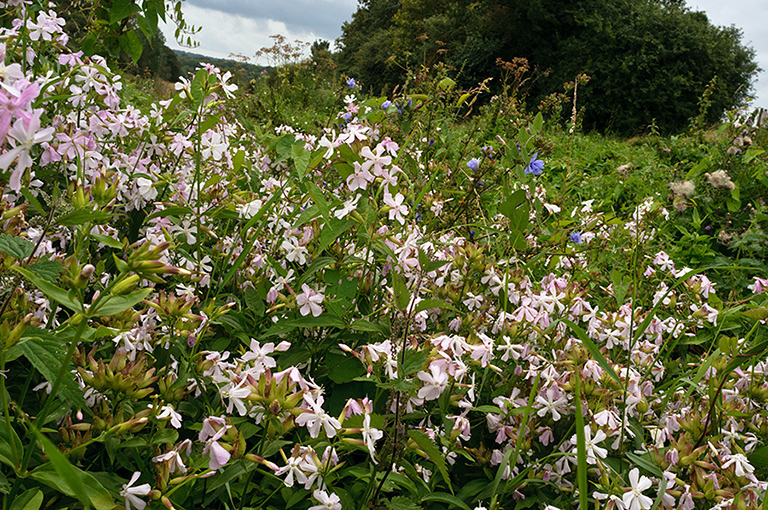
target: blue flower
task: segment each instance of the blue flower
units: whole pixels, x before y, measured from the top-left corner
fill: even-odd
[[[582,233],[579,231],[575,231],[570,234],[570,240],[575,243],[577,244],[581,244],[583,242],[582,237]]]
[[[544,167],[544,162],[537,159],[538,153],[535,153],[526,167],[524,172],[527,174],[540,175]]]
[[[353,78],[349,78],[346,80],[346,84],[351,88],[354,88],[356,85],[355,79]]]
[[[382,106],[382,109],[386,110],[392,105],[391,101],[387,100],[386,101],[382,103],[381,108]]]
[[[472,158],[468,163],[467,161],[467,165],[471,170],[476,171],[478,170],[480,162],[477,158]]]

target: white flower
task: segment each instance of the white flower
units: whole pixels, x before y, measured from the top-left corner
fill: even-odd
[[[405,198],[401,193],[397,193],[394,197],[387,191],[386,191],[383,199],[384,203],[390,207],[389,214],[389,220],[397,220],[402,226],[405,222],[405,219],[403,215],[407,215],[409,212],[408,206],[403,205]]]
[[[585,435],[585,443],[587,459],[588,464],[597,464],[597,457],[606,458],[607,454],[607,450],[603,448],[596,445],[607,438],[606,434],[599,428],[593,439],[592,437],[592,431],[590,425],[585,425],[584,429]],[[571,439],[572,443],[576,444],[577,440],[576,434]]]
[[[311,408],[311,410],[307,410],[295,418],[295,423],[300,426],[306,425],[311,437],[317,438],[321,427],[324,429],[327,437],[332,438],[341,427],[341,423],[335,418],[326,413],[322,408],[323,400],[322,396],[317,396],[317,401],[313,400],[311,394],[305,394],[304,398]]]
[[[342,508],[339,497],[334,493],[332,493],[329,495],[324,491],[317,489],[313,492],[313,496],[322,504],[320,505],[312,506],[307,510],[324,510],[328,509],[335,510],[341,510]]]
[[[182,423],[182,417],[179,413],[175,411],[171,405],[166,405],[161,408],[161,412],[157,416],[158,419],[170,418],[171,425],[175,428],[180,428]],[[152,407],[151,405],[148,407]]]
[[[418,372],[417,377],[426,384],[418,391],[418,397],[427,400],[427,401],[437,399],[448,384],[449,376],[445,370],[436,364],[430,364],[430,370],[431,374],[423,371]]]
[[[734,466],[736,476],[745,476],[754,472],[754,468],[749,462],[747,458],[742,454],[733,454],[726,457],[726,462],[722,465],[722,469],[726,469],[732,465]]]
[[[147,496],[151,490],[151,486],[148,484],[144,484],[134,487],[131,486],[137,481],[141,474],[140,472],[135,472],[132,477],[129,483],[122,486],[122,490],[119,494],[125,498],[125,506],[126,510],[131,510],[132,506],[139,510],[143,510],[146,506],[148,504],[137,497],[139,496]]]
[[[646,476],[639,476],[639,470],[635,468],[629,472],[629,478],[631,486],[630,490],[623,495],[623,502],[625,507],[629,510],[646,510],[650,509],[653,503],[651,498],[642,494],[642,491],[646,490],[651,487],[652,483]]]
[[[362,431],[363,439],[367,446],[374,464],[376,464],[376,461],[374,453],[374,446],[376,441],[382,438],[384,434],[383,431],[370,427],[370,414],[366,413],[364,418]]]

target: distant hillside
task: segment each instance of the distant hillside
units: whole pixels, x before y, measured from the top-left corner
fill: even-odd
[[[200,63],[210,63],[220,68],[223,72],[230,71],[242,83],[247,83],[254,79],[258,79],[261,75],[269,67],[260,66],[229,59],[221,59],[184,51],[180,50],[174,50],[178,58],[183,77],[189,73],[194,74],[195,70],[200,66]]]

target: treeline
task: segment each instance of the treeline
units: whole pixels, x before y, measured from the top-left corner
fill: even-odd
[[[704,13],[690,11],[681,0],[463,0],[362,0],[351,21],[343,25],[338,58],[341,70],[356,78],[363,86],[379,94],[404,83],[408,72],[441,62],[450,67],[460,85],[470,87],[490,76],[492,91],[498,93],[506,76],[504,64],[521,57],[527,59],[530,73],[523,78],[530,107],[583,72],[591,77],[589,85],[579,92],[579,101],[585,106],[584,127],[629,135],[652,126],[666,133],[685,129],[693,117],[712,123],[721,119],[723,112],[745,101],[757,68],[754,51],[742,44],[739,28],[713,26]]]
[[[227,59],[215,58],[194,53],[178,50],[173,50],[179,62],[182,75],[185,76],[189,73],[194,73],[196,68],[198,68],[201,62],[213,64],[224,72],[230,71],[236,77],[239,82],[244,84],[261,77],[265,71],[269,68],[231,59]]]

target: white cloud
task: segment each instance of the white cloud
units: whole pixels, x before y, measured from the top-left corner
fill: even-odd
[[[314,32],[291,31],[284,22],[271,19],[246,17],[217,10],[204,8],[186,4],[183,11],[186,23],[203,29],[192,37],[200,44],[194,48],[181,47],[174,38],[175,25],[165,25],[161,27],[170,48],[182,50],[218,58],[227,58],[232,54],[237,54],[254,59],[255,54],[262,48],[273,46],[274,42],[269,36],[279,34],[285,36],[288,41],[300,40],[310,43],[320,38]],[[265,65],[269,63],[263,60],[257,63]]]

